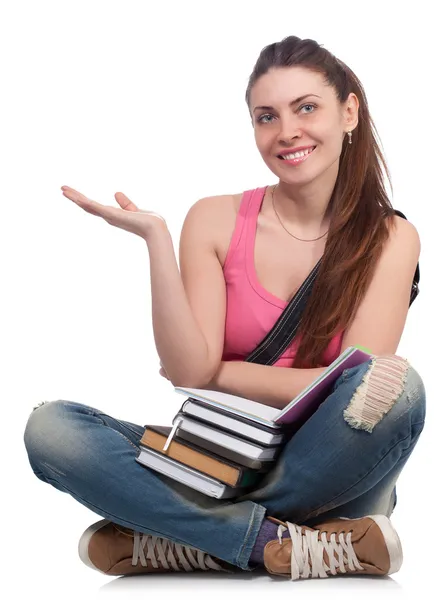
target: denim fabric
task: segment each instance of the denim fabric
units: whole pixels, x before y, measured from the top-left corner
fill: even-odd
[[[255,490],[234,500],[222,500],[209,497],[136,462],[139,441],[144,431],[143,426],[114,418],[97,409],[67,400],[59,400],[43,403],[32,411],[25,428],[24,440],[32,470],[39,479],[70,495],[101,517],[143,533],[157,535],[204,551],[244,570],[254,570],[249,558],[264,517],[270,515],[285,521],[312,526],[328,518],[341,516],[353,518],[373,514],[391,515],[396,502],[395,483],[414,447],[423,428],[425,416],[425,388],[419,374],[409,364],[403,392],[372,432],[352,428],[344,419],[343,413],[370,366],[371,360],[343,372],[336,381],[331,393],[314,414],[293,436],[282,451],[273,470],[268,472]]]

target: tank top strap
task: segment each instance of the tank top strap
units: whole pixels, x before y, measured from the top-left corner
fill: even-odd
[[[245,255],[246,245],[251,244],[255,236],[258,215],[267,186],[266,187],[253,189],[244,191],[241,200],[240,205],[236,219],[235,227],[232,236],[224,265],[225,271],[232,262],[234,255],[241,252],[244,259]]]
[[[255,188],[250,195],[248,204],[245,209],[246,229],[246,249],[248,249],[253,258],[253,249],[255,240],[259,213],[268,185],[260,188]]]

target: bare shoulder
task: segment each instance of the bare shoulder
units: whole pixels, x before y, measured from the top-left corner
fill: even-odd
[[[236,222],[236,220],[243,193],[237,194],[229,194],[210,196],[199,199],[191,208],[196,214],[197,218],[207,230],[221,265],[224,264],[230,241]]]
[[[390,229],[390,240],[399,247],[402,252],[404,247],[406,251],[410,251],[414,254],[420,254],[421,247],[420,236],[414,224],[408,220],[394,214],[392,226]]]
[[[241,199],[242,194],[226,194],[224,195],[219,195],[203,197],[195,202],[191,207],[199,207],[199,210],[202,211],[205,216],[213,216],[217,218],[222,216],[227,213],[236,209],[237,199]]]
[[[420,236],[414,224],[406,219],[397,215],[393,215],[389,230],[389,237],[385,245],[381,259],[382,264],[388,261],[392,264],[397,264],[401,269],[406,268],[409,272],[414,271],[419,261],[421,250]]]

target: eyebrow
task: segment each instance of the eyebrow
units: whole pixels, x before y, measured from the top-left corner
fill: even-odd
[[[310,96],[315,96],[319,98],[321,98],[322,97],[315,94],[309,93],[311,94],[306,94],[297,98],[293,100],[289,103],[289,106],[292,106],[298,103],[304,99]],[[273,110],[273,106],[256,106],[253,110],[261,109],[264,110]]]

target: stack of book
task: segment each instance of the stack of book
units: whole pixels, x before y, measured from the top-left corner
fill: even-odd
[[[288,440],[315,411],[321,403],[330,393],[334,383],[343,371],[369,360],[373,355],[366,349],[357,345],[348,347],[324,372],[300,393],[282,410],[248,399],[217,391],[203,389],[175,387],[175,392],[188,396],[174,419],[171,427],[147,424],[139,446],[139,455],[135,458],[139,463],[214,498],[232,498],[246,494],[258,485],[263,477],[275,464],[278,457]]]
[[[219,498],[231,498],[242,494],[259,483],[262,477],[273,465],[287,438],[286,433],[281,427],[270,427],[258,423],[254,424],[243,418],[233,418],[213,403],[218,394],[225,396],[231,395],[207,390],[197,390],[190,388],[177,389],[181,392],[191,395],[184,403],[173,421],[173,427],[145,425],[145,431],[140,442],[139,462],[209,495]],[[239,401],[244,399],[234,397]]]

